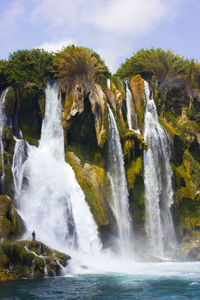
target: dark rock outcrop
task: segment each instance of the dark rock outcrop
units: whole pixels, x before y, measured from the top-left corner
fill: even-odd
[[[44,244],[40,242],[36,241],[21,241],[12,243],[11,242],[0,244],[0,280],[11,280],[28,278],[42,278],[46,276],[57,276],[62,274],[62,268],[67,266],[70,257],[66,254],[51,249]]]

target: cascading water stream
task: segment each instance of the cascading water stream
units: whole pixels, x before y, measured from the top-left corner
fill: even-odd
[[[145,123],[144,136],[145,141],[147,144],[147,149],[144,153],[144,172],[145,194],[146,218],[146,231],[149,241],[151,249],[151,254],[161,257],[164,257],[166,252],[176,249],[176,239],[173,222],[171,211],[171,208],[173,204],[172,171],[170,164],[171,148],[171,140],[159,123],[156,107],[154,100],[150,98],[150,90],[147,82],[144,82],[146,99]]]
[[[19,139],[15,138],[16,143],[15,145],[15,149],[13,157],[12,170],[14,186],[15,194],[15,199],[17,206],[20,206],[20,199],[22,190],[22,186],[24,177],[24,169],[26,165],[25,162],[27,158],[27,155],[28,143],[26,143],[23,139]]]
[[[113,200],[111,207],[117,223],[118,235],[115,241],[117,245],[117,248],[120,254],[125,255],[134,255],[133,236],[131,222],[131,218],[129,212],[129,208],[128,191],[125,173],[124,164],[124,159],[119,135],[118,130],[115,119],[113,113],[111,109],[108,104],[109,118],[109,140],[108,144],[109,152],[109,175],[111,183],[112,195]]]
[[[4,151],[2,139],[2,134],[3,128],[7,123],[8,120],[6,115],[5,112],[5,103],[6,95],[9,89],[10,88],[6,88],[2,93],[0,97],[0,153],[1,157],[0,157],[2,169],[2,174],[0,178],[0,192],[3,193],[4,193],[4,178],[5,174],[4,169],[4,159],[3,157]]]
[[[107,86],[110,90],[111,88],[111,80],[109,79],[107,79]]]
[[[48,86],[45,92],[46,96],[46,102],[45,115],[42,126],[41,138],[39,143],[39,147],[32,146],[26,143],[22,140],[17,140],[12,166],[16,196],[18,204],[18,210],[25,222],[27,230],[27,236],[30,236],[33,229],[36,233],[36,238],[53,248],[72,254],[76,250],[83,254],[91,254],[100,252],[101,248],[101,243],[98,237],[97,227],[95,223],[82,191],[77,181],[73,170],[70,165],[65,162],[63,129],[61,123],[61,102],[58,98],[58,89],[55,87]]]
[[[129,130],[133,130],[138,133],[140,133],[139,126],[138,128],[137,114],[135,110],[135,109],[131,92],[128,85],[128,83],[126,80],[126,100],[127,112],[127,116],[128,126]]]

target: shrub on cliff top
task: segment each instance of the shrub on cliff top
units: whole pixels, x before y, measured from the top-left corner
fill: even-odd
[[[6,72],[8,64],[8,61],[4,60],[0,60],[0,91],[6,88],[8,85]]]
[[[101,76],[107,72],[108,70],[103,61],[102,61],[97,53],[89,49],[82,47],[71,45],[55,55],[53,63],[56,69],[56,77],[60,82],[60,86],[64,87],[68,81],[69,82],[80,81],[86,83],[91,83],[98,82]]]
[[[157,49],[152,48],[145,50],[143,49],[139,51],[133,56],[129,59],[127,59],[125,63],[121,65],[116,74],[122,78],[129,78],[137,74],[141,74],[145,78],[150,78],[155,75],[159,87],[162,89],[183,84],[183,58],[177,55],[174,55],[171,50],[165,51],[159,48]]]
[[[6,72],[7,74],[7,80],[9,84],[15,88],[22,87],[24,88],[28,83],[33,85],[31,86],[37,86],[38,88],[42,88],[46,85],[46,81],[52,79],[53,75],[52,54],[51,54],[44,50],[38,49],[34,49],[30,50],[19,50],[11,54],[10,54]]]

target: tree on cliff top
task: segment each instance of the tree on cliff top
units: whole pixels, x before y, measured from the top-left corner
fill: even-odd
[[[193,96],[195,92],[196,90],[197,92],[199,82],[200,74],[200,64],[196,61],[193,59],[190,61],[186,61],[185,64],[185,84],[187,93],[190,100],[189,109],[191,110],[192,105],[193,101]]]
[[[39,88],[44,88],[47,80],[53,79],[53,73],[52,54],[51,54],[44,50],[38,49],[33,49],[31,50],[19,50],[11,54],[10,54],[6,72],[7,76],[8,83],[14,88],[23,87],[29,82],[29,83],[33,84]]]
[[[127,59],[125,63],[121,65],[117,72],[117,75],[122,78],[129,78],[139,73],[143,78],[152,78],[153,75],[157,82],[159,87],[163,90],[170,87],[179,86],[183,84],[183,64],[184,62],[182,57],[173,54],[171,50],[167,50],[166,52],[160,48],[156,49],[153,48],[145,50],[143,49],[139,51],[133,56],[129,59]]]
[[[4,89],[8,86],[7,77],[6,72],[7,74],[8,61],[4,60],[0,60],[0,92],[3,88]]]
[[[69,82],[74,83],[72,82],[80,81],[80,82],[93,84],[93,83],[101,81],[102,77],[109,73],[108,69],[105,65],[103,61],[97,53],[89,49],[82,47],[71,45],[55,55],[53,63],[56,69],[56,77],[60,82],[60,87],[65,87],[66,83]]]

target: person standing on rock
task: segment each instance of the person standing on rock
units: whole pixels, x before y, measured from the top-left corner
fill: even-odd
[[[36,241],[35,240],[36,235],[34,231],[32,233],[32,241]]]

